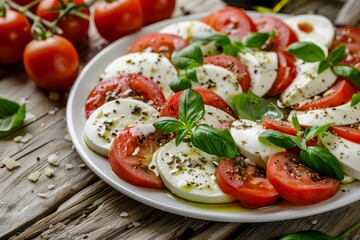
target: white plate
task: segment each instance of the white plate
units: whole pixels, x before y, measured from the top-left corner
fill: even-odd
[[[126,53],[129,46],[140,37],[149,33],[155,32],[169,24],[180,21],[198,19],[204,16],[204,14],[198,14],[168,20],[151,25],[136,33],[123,38],[113,43],[103,50],[92,59],[82,71],[71,90],[67,105],[67,117],[68,129],[76,149],[82,158],[95,174],[114,188],[126,195],[138,201],[153,207],[172,213],[189,217],[216,221],[237,222],[262,222],[282,220],[297,218],[321,213],[347,205],[360,199],[360,181],[342,187],[335,196],[330,199],[314,205],[303,206],[284,201],[274,206],[261,209],[248,209],[243,207],[237,202],[226,204],[203,204],[186,201],[175,196],[166,190],[156,190],[137,187],[130,184],[118,178],[111,170],[106,158],[100,156],[90,150],[84,143],[82,139],[83,130],[86,121],[84,105],[87,97],[92,88],[96,85],[103,70],[111,61]],[[259,13],[249,12],[252,17],[259,16]]]

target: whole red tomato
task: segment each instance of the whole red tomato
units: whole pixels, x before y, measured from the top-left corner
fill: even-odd
[[[31,29],[30,24],[26,17],[16,11],[7,8],[4,16],[0,16],[0,35],[1,33],[0,42],[0,63],[14,63],[22,60],[23,52],[26,44],[32,40],[30,28]]]
[[[94,21],[97,29],[101,36],[110,42],[112,42],[122,37],[139,29],[143,27],[143,19],[142,12],[140,4],[137,0],[116,0],[111,2],[105,1],[98,1],[94,6]]]
[[[82,41],[86,37],[89,27],[89,20],[71,14],[66,16],[60,21],[58,25],[63,31],[62,37],[64,37],[73,43],[76,44]],[[54,21],[59,15],[59,11],[51,10],[57,8],[61,8],[60,0],[42,0],[38,6],[37,11],[37,15],[41,18],[50,21]],[[85,4],[84,0],[73,0],[74,5],[83,5]],[[88,9],[85,8],[80,11],[81,13],[89,16],[90,13]],[[63,0],[64,4],[68,3],[68,0]]]
[[[172,13],[174,10],[176,1],[174,0],[139,0],[142,9],[144,22],[146,24],[154,23],[155,22],[166,19],[171,17]]]
[[[63,37],[54,35],[55,36],[42,40],[32,40],[26,47],[24,53],[24,61],[25,69],[28,75],[36,84],[42,88],[55,91],[62,90],[69,88],[75,80],[77,76],[79,68],[79,60],[77,52],[74,46],[68,40]]]

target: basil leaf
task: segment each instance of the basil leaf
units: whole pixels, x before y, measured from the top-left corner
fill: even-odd
[[[299,131],[297,132],[301,131],[300,123],[299,122],[296,114],[295,112],[292,116],[292,122],[296,131]]]
[[[316,136],[320,135],[325,132],[326,132],[328,128],[333,124],[331,123],[320,126],[312,126],[305,129],[305,138],[307,142],[309,140]]]
[[[205,109],[202,97],[199,93],[194,90],[190,89],[187,89],[182,93],[180,97],[179,108],[179,119],[187,125],[190,129],[194,127],[199,120],[203,117],[205,113]]]
[[[198,64],[195,60],[186,58],[184,57],[174,57],[173,56],[172,61],[175,65],[177,67],[180,69],[185,69],[194,65],[198,65]]]
[[[230,44],[223,47],[223,53],[226,55],[233,56],[237,56],[237,55],[240,50],[240,48],[236,46]]]
[[[336,66],[332,67],[332,71],[337,75],[339,75],[344,77],[352,81],[356,86],[360,88],[360,71],[353,67],[345,65],[339,65],[341,66]]]
[[[329,55],[328,60],[332,63],[340,62],[342,61],[344,57],[346,52],[344,51],[346,50],[345,45],[341,45],[337,47],[333,50],[331,52]]]
[[[300,154],[300,158],[304,164],[313,170],[325,176],[340,180],[340,181],[344,179],[344,174],[341,166],[337,158],[333,155],[326,149],[322,147],[316,146],[310,146],[305,150],[301,150]]]
[[[211,127],[205,124],[201,124],[193,131],[192,136],[192,144],[197,148],[209,154],[232,159],[237,156],[237,148],[235,142],[232,137],[229,131],[225,130],[219,130]]]
[[[244,41],[244,45],[247,47],[252,48],[259,48],[264,45],[267,40],[269,39],[270,35],[270,33],[255,33],[248,35]]]
[[[296,137],[287,135],[283,133],[277,131],[269,130],[270,131],[265,131],[260,134],[258,138],[259,140],[260,141],[265,143],[269,142],[279,147],[281,147],[287,149],[293,148],[297,146],[296,139]]]
[[[157,131],[158,130],[164,132],[173,132],[177,131],[186,127],[183,122],[180,121],[174,118],[168,117],[162,117],[153,123],[153,125]]]
[[[0,98],[0,118],[5,118],[10,116],[18,112],[20,105],[18,103],[2,98]]]
[[[194,64],[194,62],[199,66],[203,64],[203,55],[201,50],[199,46],[193,44],[186,47],[177,53],[172,59],[175,65],[182,69],[187,67],[191,64],[195,65]],[[185,58],[186,59],[188,59],[189,63],[186,64]]]
[[[274,105],[268,101],[256,95],[251,92],[243,93],[236,95],[233,99],[233,106],[235,111],[239,117],[246,119],[253,120],[253,121],[260,120],[263,118],[282,119],[283,115],[281,111]]]
[[[287,47],[286,51],[287,51],[306,62],[312,62],[325,61],[326,59],[325,55],[323,51],[320,47],[315,44],[311,42],[297,42],[299,43],[294,43]]]
[[[185,70],[185,76],[190,80],[195,81],[193,82],[198,82],[198,80],[196,72],[196,68],[190,68],[192,69]]]
[[[1,104],[0,108],[1,114],[1,116],[5,116],[5,117],[0,118],[0,132],[6,132],[18,127],[22,124],[25,118],[26,109],[25,104],[22,105],[18,107],[18,109],[14,112],[13,110],[16,108],[12,108],[16,105],[10,104],[10,106],[4,106]],[[0,103],[4,103],[3,99],[2,98]],[[9,115],[12,111],[13,113],[14,114]]]
[[[213,34],[215,35],[211,35],[208,37],[199,40],[203,40],[208,42],[210,41],[215,43],[215,44],[223,47],[227,45],[231,44],[231,40],[230,39],[227,35],[219,34]]]
[[[175,93],[183,90],[188,89],[192,87],[190,80],[185,78],[186,77],[181,76],[169,83],[169,88],[170,86],[171,90],[175,92]]]
[[[190,131],[189,129],[186,128],[178,130],[177,134],[176,135],[175,142],[176,146],[178,146],[188,134]]]
[[[319,65],[317,73],[320,74],[330,67],[332,66],[326,61],[321,61]]]
[[[358,104],[359,102],[360,104],[360,94],[354,94],[352,97],[351,102],[351,106],[354,106]]]
[[[319,240],[334,240],[338,239],[333,237],[318,231],[312,230],[308,230],[310,231],[303,231],[287,235],[280,238],[279,240],[312,240],[316,239]]]

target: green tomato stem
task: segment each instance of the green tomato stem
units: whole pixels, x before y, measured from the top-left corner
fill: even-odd
[[[23,7],[23,12],[28,11],[33,7],[39,4],[41,0],[37,0],[35,1],[34,1],[24,6]]]
[[[341,240],[349,236],[350,236],[351,233],[359,228],[360,228],[360,221],[359,221],[356,223],[343,233],[340,236],[336,237],[336,240]]]
[[[4,2],[5,1],[0,1],[0,17],[5,17],[6,15],[6,8]]]

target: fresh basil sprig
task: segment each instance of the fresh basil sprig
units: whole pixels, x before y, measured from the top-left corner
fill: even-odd
[[[273,104],[266,100],[256,95],[251,92],[243,93],[236,95],[233,99],[233,108],[239,117],[255,121],[258,121],[264,118],[282,119],[283,115],[281,111]]]
[[[331,124],[327,124],[322,126],[313,126],[306,128],[304,132],[301,129],[296,115],[293,115],[292,118],[293,123],[297,132],[297,136],[292,136],[281,133],[277,131],[271,130],[262,132],[259,136],[259,141],[266,143],[269,142],[277,146],[287,149],[292,148],[297,146],[301,149],[300,154],[300,159],[306,166],[323,175],[340,180],[344,179],[344,174],[341,166],[337,158],[333,155],[325,148],[317,146],[307,146],[306,142],[314,137],[318,136],[324,133],[329,128]]]
[[[356,86],[360,87],[360,71],[353,67],[346,65],[333,65],[342,61],[345,56],[346,52],[346,47],[343,45],[341,45],[332,50],[327,58],[326,57],[323,51],[320,47],[315,44],[311,42],[298,42],[292,44],[288,46],[286,50],[298,58],[306,62],[319,62],[318,73],[319,74],[326,70],[326,69],[331,68],[332,72],[338,76],[342,76],[352,81]]]
[[[203,64],[203,55],[201,50],[199,46],[193,44],[183,49],[172,58],[172,62],[179,68],[178,78],[172,81],[168,86],[175,92],[176,92],[191,88],[191,81],[197,82],[198,80],[196,74],[196,68]]]
[[[180,97],[178,114],[180,119],[178,119],[167,117],[163,117],[159,119],[153,124],[156,129],[163,132],[177,132],[175,142],[177,147],[186,137],[191,136],[191,141],[194,146],[203,151],[210,154],[222,157],[233,158],[237,157],[237,149],[234,141],[229,131],[216,129],[204,124],[197,125],[198,123],[203,117],[205,113],[205,109],[202,97],[199,93],[191,89],[187,89],[182,93]]]
[[[360,94],[356,93],[358,94],[354,94],[352,97],[351,102],[351,106],[354,106],[358,104],[359,102],[360,104]]]
[[[21,105],[21,107],[18,103],[2,98],[0,98],[0,132],[6,132],[20,126],[23,122],[25,118],[25,113],[26,111],[25,104]]]

